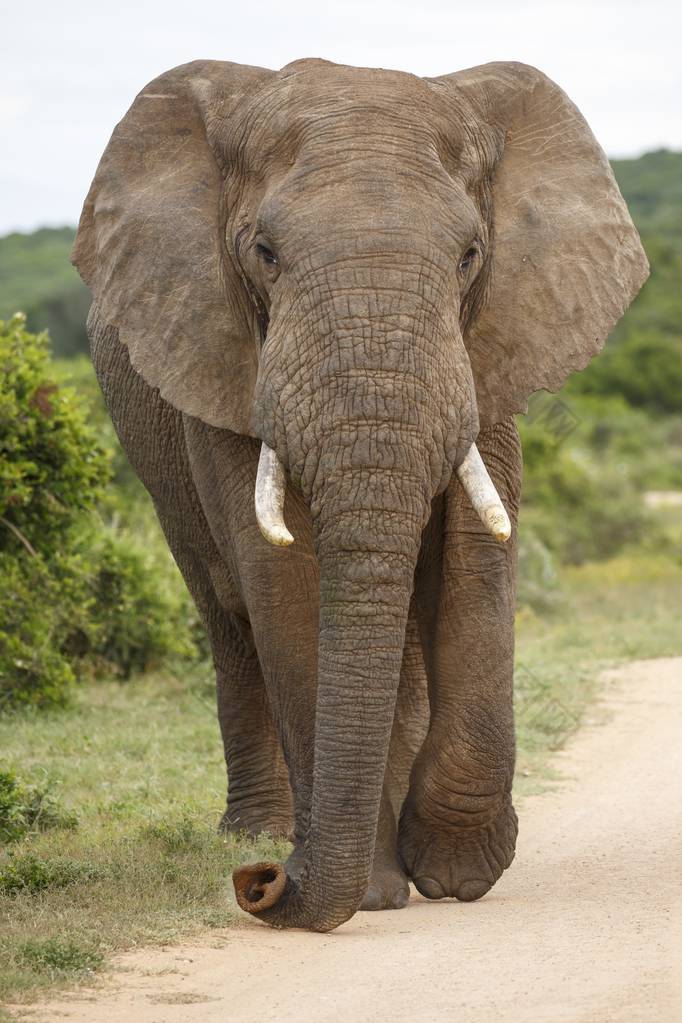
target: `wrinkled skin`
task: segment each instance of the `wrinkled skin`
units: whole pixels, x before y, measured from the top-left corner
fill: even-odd
[[[293,835],[294,850],[285,867],[262,863],[236,872],[239,904],[273,924],[327,931],[346,921],[358,909],[400,908],[407,903],[409,878],[427,898],[479,899],[513,859],[517,825],[511,799],[514,753],[512,695],[516,520],[521,482],[521,452],[512,416],[538,386],[556,386],[596,350],[647,274],[641,249],[605,160],[579,113],[545,76],[520,65],[491,65],[430,82],[407,75],[302,61],[278,73],[206,61],[179,68],[148,86],[114,134],[84,208],[74,259],[96,296],[89,323],[94,364],[121,441],[153,499],[165,534],[208,629],[217,674],[218,708],[228,770],[227,830]],[[274,449],[287,474],[286,523],[297,540],[288,549],[269,546],[256,525],[253,495],[261,440]],[[512,538],[503,546],[487,535],[454,473],[474,439],[513,523]]]

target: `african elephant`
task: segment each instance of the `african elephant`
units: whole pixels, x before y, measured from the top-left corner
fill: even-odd
[[[408,878],[427,898],[479,899],[513,860],[517,822],[511,799],[514,752],[512,697],[516,522],[521,480],[521,453],[514,418],[537,388],[556,389],[596,353],[648,274],[645,255],[605,157],[580,113],[557,85],[531,66],[496,62],[434,79],[310,59],[273,70],[202,60],[166,72],[142,90],[112,135],[85,203],[72,259],[94,294],[88,328],[96,371],[121,442],[152,497],[168,542],[206,624],[216,669],[219,716],[228,770],[227,830],[291,835],[295,847],[288,862],[242,866],[233,876],[239,905],[271,924],[329,931],[364,909],[401,908],[408,900]]]

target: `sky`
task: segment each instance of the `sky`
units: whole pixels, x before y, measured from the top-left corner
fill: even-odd
[[[199,57],[277,68],[297,58],[315,56],[343,63],[399,69],[422,75],[439,75],[493,60],[516,60],[533,64],[557,81],[579,106],[609,156],[632,156],[663,147],[682,150],[681,71],[682,4],[677,0],[381,0],[155,0],[32,0],[0,0],[0,233],[76,223],[96,166],[113,128],[143,86],[164,70]]]

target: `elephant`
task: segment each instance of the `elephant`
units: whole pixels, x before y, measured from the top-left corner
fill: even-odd
[[[232,874],[238,905],[273,926],[329,932],[362,910],[403,908],[411,882],[426,899],[479,900],[514,858],[518,821],[511,801],[515,746],[512,698],[517,521],[523,464],[515,418],[536,390],[555,391],[596,354],[648,275],[647,259],[605,156],[579,111],[557,85],[531,65],[500,61],[433,78],[303,58],[278,71],[218,61],[195,61],[166,72],[144,87],[112,134],[86,198],[71,258],[93,294],[88,331],[95,370],[120,441],[150,495],[169,546],[206,626],[216,673],[218,715],[227,766],[226,832],[288,836],[294,845],[287,861],[244,864]]]

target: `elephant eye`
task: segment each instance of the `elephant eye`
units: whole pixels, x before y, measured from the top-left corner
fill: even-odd
[[[464,254],[460,261],[458,268],[461,274],[465,274],[469,269],[477,254],[477,249],[475,246],[471,246]]]
[[[259,242],[256,246],[257,251],[266,264],[273,266],[278,266],[278,260],[275,254],[266,246],[260,243]]]

